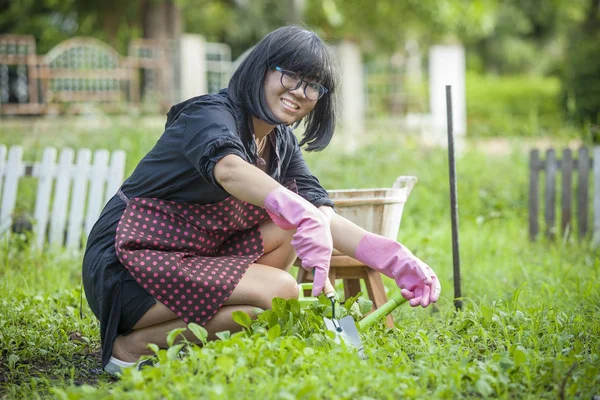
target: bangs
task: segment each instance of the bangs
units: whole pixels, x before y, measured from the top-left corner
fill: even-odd
[[[277,66],[297,73],[304,77],[316,80],[326,87],[331,93],[335,88],[335,66],[331,50],[327,48],[327,45],[313,33],[308,31],[300,30],[284,41],[279,41],[278,46],[269,46],[269,53],[268,68],[272,70]]]

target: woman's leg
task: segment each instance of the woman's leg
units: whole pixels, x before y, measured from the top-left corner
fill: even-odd
[[[125,362],[136,362],[141,356],[153,354],[146,346],[150,343],[156,344],[161,348],[167,348],[166,337],[169,331],[179,328],[186,328],[187,324],[176,316],[171,310],[161,303],[157,303],[153,308],[157,312],[163,312],[166,316],[170,313],[173,318],[171,318],[161,323],[134,330],[129,334],[125,336],[118,336],[113,347],[113,356]],[[232,318],[232,313],[236,311],[242,311],[252,315],[255,307],[249,306],[223,306],[215,315],[204,327],[208,333],[208,340],[212,340],[216,339],[216,333],[227,330],[234,332],[241,330],[241,326],[234,322]],[[190,330],[183,333],[188,341],[195,342],[198,340]]]
[[[296,257],[296,255],[291,245],[292,236],[295,231],[285,231],[278,227],[270,219],[260,224],[260,229],[264,247],[264,254],[256,262],[260,267],[251,265],[249,269],[257,270],[255,274],[254,271],[248,271],[241,280],[250,281],[249,285],[244,284],[241,288],[236,287],[228,301],[234,304],[252,304],[259,303],[264,304],[264,296],[257,297],[252,295],[253,292],[268,293],[267,299],[271,294],[267,288],[263,288],[261,282],[270,281],[269,276],[273,274],[278,274],[272,278],[279,279],[283,279],[288,282],[283,288],[284,295],[289,290],[293,291],[295,289],[290,281],[285,275],[261,267],[268,266],[287,271],[291,266]],[[158,302],[136,323],[133,329],[138,329],[162,323],[178,317],[166,306],[161,307],[162,303]],[[245,298],[252,299],[253,303],[243,303]],[[260,288],[260,290],[252,290],[253,287]],[[241,294],[236,293],[236,290],[243,293]]]
[[[238,310],[250,313],[255,308],[267,309],[271,307],[272,298],[279,297],[287,299],[298,297],[298,287],[296,281],[287,271],[295,259],[295,254],[290,243],[294,232],[282,230],[269,220],[261,224],[261,233],[265,250],[265,254],[255,263],[250,266],[224,305],[205,326],[209,334],[209,339],[214,338],[216,333],[225,330],[236,331],[242,328],[231,320],[231,313]],[[135,325],[132,332],[126,336],[118,336],[114,345],[113,356],[124,361],[136,361],[141,355],[152,354],[147,348],[147,343],[156,343],[161,347],[166,346],[166,334],[173,329],[187,326],[170,309],[158,301]]]
[[[288,271],[292,265],[296,258],[296,254],[291,244],[292,238],[296,230],[284,230],[280,228],[269,219],[264,222],[260,225],[260,230],[264,246],[264,254],[255,263],[266,265]]]
[[[299,291],[296,281],[290,274],[280,269],[258,264],[251,264],[229,298],[211,320],[203,327],[208,331],[209,339],[213,339],[217,332],[228,330],[232,332],[238,331],[242,328],[232,320],[231,315],[234,311],[244,311],[252,315],[252,311],[257,308],[264,309],[269,309],[273,298],[278,297],[289,299],[298,297]],[[142,355],[152,354],[146,346],[150,343],[155,343],[161,347],[166,347],[165,339],[168,332],[175,328],[186,327],[186,323],[181,320],[167,307],[162,302],[157,302],[139,321],[132,332],[125,336],[118,336],[113,346],[113,356],[124,361],[136,361]],[[193,335],[188,337],[191,342],[195,340]]]

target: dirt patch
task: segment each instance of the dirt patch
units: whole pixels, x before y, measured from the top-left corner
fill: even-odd
[[[2,386],[8,382],[8,378],[7,373],[5,367],[3,363],[0,363],[0,386]]]
[[[75,374],[73,378],[74,385],[81,385],[83,384],[94,385],[98,382],[101,372],[100,368],[101,362],[101,351],[97,350],[81,354],[73,354],[71,358],[71,364],[74,368]],[[70,379],[70,368],[66,370],[64,361],[60,363],[54,362],[41,361],[32,366],[31,375],[33,376],[37,375],[45,378],[51,381],[63,379]]]
[[[102,374],[101,367],[101,349],[96,350],[87,350],[83,352],[75,353],[71,355],[70,360],[61,359],[47,360],[33,360],[26,363],[21,363],[23,366],[28,364],[29,368],[23,368],[28,373],[18,373],[9,380],[9,376],[8,371],[4,369],[4,365],[0,363],[0,398],[4,387],[26,385],[33,378],[43,378],[48,381],[51,386],[55,382],[62,386],[65,382],[69,382],[73,377],[73,383],[76,385],[88,384],[93,386],[97,384]],[[71,369],[74,369],[74,376],[71,376]]]

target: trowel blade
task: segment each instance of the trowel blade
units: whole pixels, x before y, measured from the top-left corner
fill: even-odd
[[[353,317],[349,315],[339,320],[334,320],[327,318],[323,318],[327,329],[335,333],[336,337],[335,338],[336,343],[339,343],[340,339],[358,349],[359,358],[363,358],[364,352],[364,348]]]

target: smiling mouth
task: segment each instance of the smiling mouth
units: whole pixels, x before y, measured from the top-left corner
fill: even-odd
[[[299,105],[296,104],[286,99],[282,98],[281,97],[281,101],[284,105],[287,108],[295,111],[299,109],[300,108]]]

